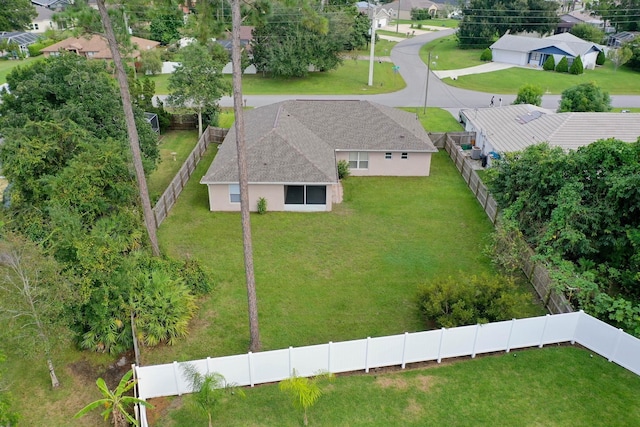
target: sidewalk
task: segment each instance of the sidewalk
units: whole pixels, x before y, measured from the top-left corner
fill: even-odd
[[[431,70],[437,77],[441,79],[446,78],[451,78],[455,80],[458,76],[475,74],[491,72],[511,68],[516,66],[512,64],[508,64],[489,62],[490,63],[483,64],[476,66],[462,69],[452,70]]]

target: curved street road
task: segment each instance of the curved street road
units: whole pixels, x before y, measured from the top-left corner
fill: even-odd
[[[406,39],[394,46],[391,52],[391,59],[394,64],[400,67],[399,71],[407,85],[404,89],[391,93],[372,95],[250,95],[244,96],[247,106],[257,107],[291,99],[312,99],[329,100],[352,99],[368,100],[394,107],[424,107],[427,84],[427,67],[421,59],[419,53],[421,46],[431,41],[454,33],[454,29],[446,29],[425,34]],[[501,97],[503,105],[508,105],[515,100],[516,95],[501,95],[467,90],[454,87],[444,84],[435,74],[431,73],[428,80],[428,93],[426,99],[427,106],[448,109],[456,118],[459,109],[488,107],[492,96],[496,95],[495,104]],[[613,107],[640,107],[640,96],[615,95],[611,97]],[[555,110],[559,105],[560,95],[544,95],[542,102],[542,107]],[[223,97],[220,101],[220,105],[228,107],[233,105],[233,97]],[[373,81],[376,85],[376,77],[374,73]]]

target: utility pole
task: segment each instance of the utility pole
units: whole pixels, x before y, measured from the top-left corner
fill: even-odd
[[[398,9],[396,19],[396,33],[400,32],[399,31],[399,26],[400,14],[400,10],[401,0],[398,0]]]
[[[430,51],[428,55],[427,68],[427,74],[426,83],[425,94],[424,107],[423,114],[426,114],[427,102],[428,95],[429,79],[430,71],[431,57],[431,53]]]
[[[375,17],[376,13],[376,9],[374,6],[371,16],[371,41],[370,58],[369,71],[368,86],[373,86],[373,70],[374,66],[375,44],[375,31],[376,21]]]

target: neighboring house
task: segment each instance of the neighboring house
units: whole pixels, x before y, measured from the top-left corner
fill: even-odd
[[[356,7],[359,13],[364,14],[370,17],[375,13],[374,17],[376,22],[376,28],[382,28],[389,25],[390,21],[395,15],[396,13],[389,3],[382,6],[362,1],[356,3]]]
[[[254,26],[240,26],[240,42],[241,48],[246,48],[249,52],[251,49],[250,44],[253,39],[253,32]],[[217,43],[221,45],[230,53],[232,49],[232,35],[230,31],[227,31],[224,39],[216,40]]]
[[[31,0],[31,2],[34,6],[38,6],[43,7],[54,10],[62,10],[69,5],[73,4],[75,0]]]
[[[563,57],[567,57],[570,66],[576,57],[580,56],[585,69],[591,69],[595,68],[598,53],[604,50],[603,46],[579,38],[569,33],[564,33],[542,38],[518,36],[506,34],[490,46],[492,53],[492,61],[536,68],[541,68],[548,57],[553,55],[556,65]]]
[[[620,47],[624,44],[632,41],[636,39],[640,34],[640,32],[629,32],[625,31],[609,36],[607,42],[607,46],[616,48]]]
[[[640,113],[571,112],[561,113],[526,104],[498,107],[460,110],[460,120],[467,131],[476,132],[475,146],[482,148],[482,154],[492,157],[505,153],[525,150],[527,146],[547,141],[551,146],[561,147],[566,151],[576,149],[600,139],[614,138],[627,142],[635,142],[640,136]]]
[[[605,30],[605,21],[599,17],[584,13],[584,11],[577,11],[575,10],[560,16],[557,28],[555,32],[558,34],[568,32],[577,24],[586,24],[591,25],[603,31]]]
[[[351,176],[428,176],[430,172],[431,155],[438,151],[414,114],[367,101],[290,100],[246,111],[245,123],[250,209],[256,211],[259,198],[265,197],[270,211],[331,211],[333,203],[342,202],[342,188],[338,179],[337,164],[340,160],[349,161]],[[235,129],[231,128],[208,171],[200,182],[208,187],[210,211],[240,211],[240,204]]]
[[[72,52],[90,59],[112,59],[111,52],[105,37],[98,35],[94,35],[89,38],[81,37],[71,37],[45,48],[41,50],[45,57],[54,56],[58,55],[60,51],[65,51]],[[153,49],[157,47],[160,43],[156,41],[144,39],[137,37],[131,37],[131,44],[137,49],[129,53],[127,57],[133,59],[139,59],[140,55],[140,51]]]
[[[53,16],[56,12],[53,10],[45,7],[39,6],[34,6],[38,14],[30,24],[29,32],[37,34],[41,34],[50,29],[58,29],[57,24],[53,20]]]
[[[20,51],[23,55],[27,56],[29,55],[28,46],[37,42],[39,37],[35,34],[30,33],[26,32],[16,31],[14,32],[0,32],[0,40],[5,40],[10,43],[14,43],[17,44]],[[9,52],[0,51],[0,57],[11,53]]]
[[[420,9],[427,9],[432,17],[443,15],[445,12],[445,6],[442,4],[427,0],[397,0],[387,4],[386,7],[391,8],[395,11],[399,12],[399,19],[410,20],[411,18],[411,11],[413,8]],[[392,18],[397,19],[397,13]]]

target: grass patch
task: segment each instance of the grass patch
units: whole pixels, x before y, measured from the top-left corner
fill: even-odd
[[[31,57],[21,60],[0,60],[0,84],[6,83],[6,77],[12,70],[18,66],[24,66],[32,64],[37,61],[45,59],[41,56],[36,57]]]
[[[488,73],[458,76],[457,80],[443,79],[449,85],[470,90],[500,94],[510,94],[517,93],[518,89],[526,83],[537,85],[549,94],[559,94],[567,88],[583,83],[594,82],[611,94],[621,94],[636,95],[640,94],[640,73],[623,66],[616,71],[611,63],[607,62],[604,66],[591,70],[585,70],[584,74],[576,75],[515,67],[509,69]],[[442,69],[439,64],[436,69]]]
[[[427,107],[425,114],[424,108],[418,107],[403,107],[402,110],[416,114],[421,123],[425,129],[429,129],[430,132],[459,132],[464,131],[463,126],[446,110],[433,107]]]
[[[385,57],[390,56],[392,48],[398,43],[384,39],[380,39],[376,40],[374,48],[376,57]],[[345,52],[343,56],[345,61],[349,60],[355,56],[370,56],[370,45],[363,49]],[[380,32],[378,29],[376,32]]]
[[[450,70],[470,67],[483,64],[484,62],[480,61],[481,49],[458,49],[457,39],[455,35],[440,38],[422,46],[420,50],[420,58],[427,64],[429,52],[431,52],[431,61],[436,62],[435,67],[432,63],[432,70]]]
[[[404,19],[400,19],[399,22],[401,24],[405,24],[412,25],[415,27],[419,24],[426,26],[434,26],[450,28],[457,28],[459,24],[459,20],[444,18],[435,18],[421,21],[417,21]],[[393,20],[390,26],[396,25],[397,21]]]
[[[493,426],[497,424],[512,426],[636,426],[640,417],[640,408],[637,404],[637,391],[640,387],[640,377],[598,356],[591,357],[588,351],[574,347],[546,347],[484,357],[408,371],[337,377],[335,382],[325,387],[325,393],[309,411],[309,425],[344,426],[469,426]],[[218,407],[213,420],[216,425],[234,426],[259,425],[300,426],[302,421],[301,412],[293,408],[287,396],[281,393],[276,384],[245,389],[246,398],[228,398]],[[157,425],[163,427],[203,424],[206,420],[189,405],[182,405],[182,401],[191,399],[186,397],[171,399],[171,405],[181,408],[160,416]]]
[[[338,94],[373,94],[394,92],[403,89],[406,85],[400,74],[393,72],[391,63],[374,61],[374,84],[371,88],[368,84],[369,61],[345,59],[342,66],[335,70],[324,72],[310,73],[308,77],[284,79],[264,77],[258,74],[254,75],[244,75],[242,81],[244,95],[306,94],[304,95],[323,94],[329,95]],[[156,94],[168,94],[168,74],[155,76],[151,79],[156,82]]]
[[[345,201],[328,213],[270,212],[266,215],[252,215],[254,254],[262,341],[265,350],[422,330],[425,326],[414,303],[418,285],[429,279],[457,273],[468,274],[494,273],[491,264],[482,251],[492,230],[491,225],[446,154],[442,152],[433,156],[431,177],[410,178],[384,177],[348,178],[345,182]],[[175,347],[163,347],[144,351],[145,364],[245,352],[248,344],[245,289],[243,275],[240,217],[238,213],[208,212],[207,189],[197,182],[211,162],[211,155],[200,164],[177,204],[158,231],[163,251],[176,256],[191,255],[203,261],[213,275],[217,287],[212,297],[204,300],[188,340]],[[540,308],[532,303],[530,314],[540,314]]]
[[[152,203],[155,203],[169,185],[197,143],[198,139],[198,131],[167,131],[162,137],[159,145],[160,153],[160,162],[156,170],[152,172],[148,178],[148,188]]]

